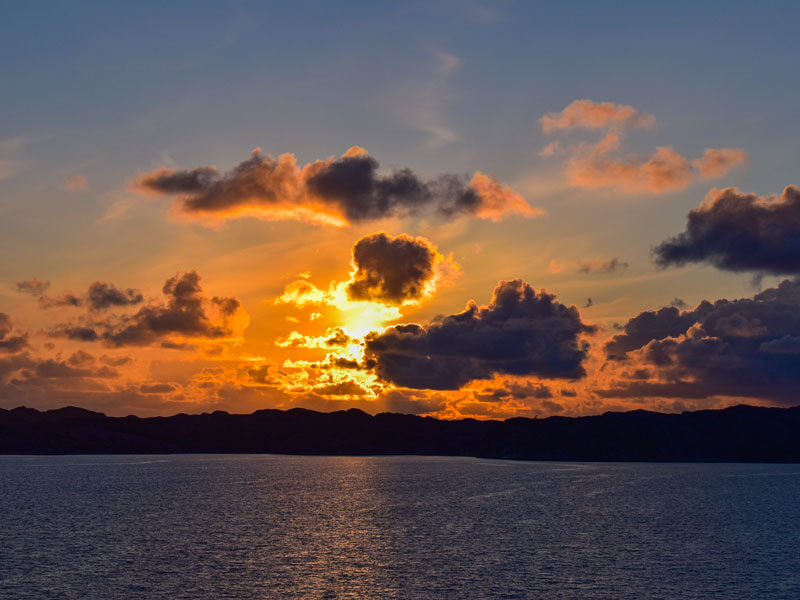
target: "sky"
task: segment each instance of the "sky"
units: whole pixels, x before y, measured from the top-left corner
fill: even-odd
[[[205,2],[8,2],[0,28],[0,306],[0,407],[58,408],[70,404],[115,415],[157,415],[302,407],[325,411],[353,408],[458,418],[573,416],[637,409],[677,412],[740,404],[795,406],[800,380],[800,196],[796,175],[800,126],[796,3],[486,2],[323,3]]]

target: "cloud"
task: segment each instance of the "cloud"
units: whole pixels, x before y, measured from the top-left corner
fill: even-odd
[[[17,291],[23,293],[38,297],[42,296],[44,292],[50,287],[50,281],[42,281],[34,278],[29,280],[21,281],[16,283]]]
[[[688,304],[682,299],[678,297],[676,297],[671,301],[670,302],[670,306],[675,307],[679,309],[684,309],[688,307]]]
[[[427,77],[389,89],[386,96],[394,112],[404,121],[413,128],[427,134],[426,146],[433,148],[457,141],[459,137],[447,121],[447,103],[451,94],[449,89],[452,76],[458,71],[462,61],[456,56],[444,51],[434,51],[434,65]]]
[[[13,326],[10,317],[5,313],[0,312],[0,353],[15,353],[26,347],[28,338],[27,334],[13,333]]]
[[[619,270],[628,268],[629,264],[616,257],[613,257],[609,259],[598,258],[586,261],[580,262],[578,266],[578,271],[581,273],[601,273],[606,274],[613,273]]]
[[[214,224],[228,219],[249,216],[271,220],[286,219],[304,219],[320,223],[339,226],[391,217],[403,217],[433,212],[441,218],[453,218],[464,214],[495,221],[511,213],[531,218],[540,214],[518,195],[489,176],[477,172],[470,182],[465,176],[445,174],[426,181],[406,167],[383,175],[378,173],[379,163],[361,148],[353,147],[341,157],[316,161],[299,168],[293,154],[283,154],[276,159],[255,149],[250,158],[222,175],[211,165],[190,170],[159,169],[136,178],[134,188],[148,193],[177,196],[172,210],[183,218]]]
[[[653,116],[631,107],[608,102],[596,103],[589,100],[576,100],[559,113],[548,113],[539,120],[544,134],[555,134],[577,128],[604,129],[605,135],[595,143],[583,142],[563,147],[567,156],[564,166],[564,173],[571,186],[583,189],[608,189],[623,193],[645,193],[660,194],[685,189],[699,177],[716,178],[724,176],[733,168],[746,163],[749,157],[745,151],[737,148],[706,148],[702,157],[693,160],[680,154],[668,146],[658,146],[654,152],[644,157],[634,154],[620,156],[616,154],[628,129],[650,127],[656,123]],[[552,156],[562,149],[559,143],[550,143],[540,154],[545,157]]]
[[[626,323],[625,333],[616,336],[604,347],[608,356],[636,365],[637,371],[652,378],[642,381],[617,383],[602,391],[603,396],[636,397],[657,396],[664,397],[704,398],[716,396],[752,397],[787,404],[797,404],[797,391],[800,387],[800,281],[784,280],[778,287],[768,289],[750,299],[705,301],[692,310],[680,312],[672,306],[642,313]]]
[[[653,127],[656,121],[654,116],[630,106],[607,102],[601,103],[586,99],[579,99],[572,102],[560,112],[546,114],[538,120],[542,130],[545,134],[552,134],[562,130],[566,130],[580,127],[585,128],[603,129],[608,128],[646,128]]]
[[[82,176],[74,176],[70,177],[66,177],[63,182],[63,188],[71,191],[84,189],[87,187],[88,181],[86,177]]]
[[[275,345],[279,347],[295,347],[325,349],[329,349],[346,346],[353,341],[341,328],[335,327],[327,330],[323,336],[318,337],[310,336],[306,336],[296,331],[292,331],[286,338],[276,338]]]
[[[579,260],[572,266],[567,263],[559,261],[555,259],[551,259],[549,263],[549,271],[554,274],[558,274],[570,271],[582,274],[589,274],[593,273],[604,274],[610,274],[620,270],[628,268],[629,264],[616,257],[608,258],[599,257],[587,260]]]
[[[23,291],[22,286],[25,285],[25,291],[39,296],[40,308],[67,307],[77,307],[85,305],[92,311],[103,311],[113,307],[132,306],[144,302],[144,297],[140,292],[132,288],[122,289],[118,288],[112,284],[100,281],[92,283],[85,294],[79,295],[68,291],[56,296],[46,296],[41,293],[32,293],[36,286],[32,285],[33,282],[42,283],[35,280],[28,282],[21,282],[17,284],[18,290]],[[42,292],[49,286],[49,282],[44,282],[44,287],[38,286]]]
[[[366,359],[381,379],[403,387],[418,389],[457,389],[473,380],[490,378],[493,374],[532,375],[548,378],[580,378],[586,374],[582,364],[587,355],[588,344],[579,340],[581,334],[594,332],[595,328],[582,322],[577,308],[558,303],[554,296],[543,291],[537,293],[527,284],[518,279],[499,282],[488,305],[480,307],[471,301],[463,312],[436,319],[427,325],[409,324],[396,325],[366,337]]]
[[[90,285],[87,294],[87,302],[90,309],[98,311],[107,309],[111,307],[129,306],[141,303],[144,299],[142,294],[136,290],[130,288],[122,290],[109,283],[97,281]]]
[[[194,271],[176,275],[167,280],[162,289],[166,297],[166,302],[151,302],[132,314],[112,315],[100,320],[59,325],[52,331],[52,335],[80,341],[94,341],[101,340],[111,347],[148,345],[160,343],[163,347],[182,348],[195,348],[185,340],[217,340],[239,335],[250,321],[236,297],[210,297],[205,294],[200,284],[200,276]],[[120,291],[112,286],[98,285],[94,298],[89,294],[91,305],[95,310],[101,310],[114,306],[125,306],[142,301],[133,290]]]
[[[691,161],[668,147],[658,147],[653,154],[643,159],[635,155],[624,158],[609,157],[610,148],[603,143],[576,151],[569,159],[565,169],[565,173],[570,184],[574,187],[585,189],[599,189],[606,188],[625,193],[635,193],[642,192],[658,194],[685,189],[693,180]],[[617,148],[618,143],[612,145]]]
[[[392,236],[384,232],[377,232],[363,237],[356,241],[352,249],[353,263],[355,269],[346,288],[347,296],[353,301],[375,301],[390,304],[401,304],[419,299],[432,294],[441,280],[449,277],[458,267],[443,257],[429,241],[421,237],[413,238],[405,234]]]
[[[737,272],[748,271],[776,274],[800,274],[800,189],[789,185],[779,197],[761,197],[751,194],[745,194],[735,188],[712,190],[702,204],[688,213],[686,231],[659,244],[653,251],[655,262],[662,267],[684,265],[688,263],[708,263],[720,269]]]
[[[434,413],[441,411],[445,408],[445,401],[443,397],[439,395],[431,395],[427,393],[409,390],[390,390],[382,394],[379,400],[379,405],[387,412],[418,415]]]
[[[83,298],[71,292],[64,292],[57,296],[51,296],[43,295],[39,297],[39,304],[41,308],[45,309],[57,307],[80,307],[83,303]]]
[[[473,392],[474,397],[478,400],[486,402],[499,402],[510,399],[520,400],[531,399],[548,399],[554,397],[550,387],[542,383],[505,381],[502,387],[490,387],[479,391]]]
[[[735,166],[746,164],[749,159],[748,153],[740,149],[733,148],[709,149],[705,150],[703,157],[694,160],[693,165],[701,177],[710,178],[716,178],[724,176],[729,170]]]
[[[351,380],[346,380],[338,382],[320,385],[313,388],[313,393],[323,396],[338,396],[342,397],[359,396],[367,395],[369,392],[357,383]]]
[[[154,383],[152,384],[144,384],[140,385],[139,390],[145,394],[169,394],[181,388],[177,384],[171,383]]]
[[[20,170],[24,166],[24,162],[17,159],[23,148],[27,140],[22,137],[0,140],[0,181],[10,177]]]
[[[51,332],[52,337],[64,337],[67,339],[75,341],[92,342],[99,340],[101,335],[91,326],[77,324],[62,324],[55,327]]]

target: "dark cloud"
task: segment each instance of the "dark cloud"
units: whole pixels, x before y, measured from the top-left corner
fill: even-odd
[[[16,283],[17,291],[21,293],[29,294],[36,297],[41,296],[50,286],[50,281],[42,281],[34,278],[34,279],[18,282]]]
[[[616,335],[605,345],[605,351],[608,358],[615,359],[624,359],[628,352],[640,348],[653,339],[660,339],[677,336],[684,332],[697,321],[697,314],[705,314],[713,308],[709,302],[703,302],[695,311],[681,312],[674,306],[661,308],[657,311],[645,311],[630,319],[622,328],[624,333]]]
[[[702,398],[718,395],[761,398],[790,404],[797,403],[800,386],[800,281],[785,280],[778,286],[746,299],[703,302],[693,310],[680,313],[673,307],[642,313],[629,321],[623,334],[614,337],[606,346],[608,356],[636,361],[642,375],[653,373],[657,380],[639,381],[617,386],[603,393],[608,396],[648,396]]]
[[[528,382],[524,383],[506,382],[503,387],[497,388],[489,388],[473,394],[476,399],[484,401],[498,402],[512,398],[518,400],[523,400],[532,398],[539,399],[548,399],[554,397],[550,387],[544,384]]]
[[[385,411],[395,413],[419,415],[423,414],[434,413],[443,410],[446,406],[443,398],[437,395],[431,396],[425,393],[416,392],[408,390],[391,390],[383,393],[379,401]]]
[[[731,271],[752,271],[774,274],[800,274],[800,189],[791,185],[785,189],[779,198],[765,198],[750,194],[745,194],[734,188],[717,191],[697,208],[689,212],[686,231],[661,243],[653,250],[654,260],[660,266],[680,266],[690,263],[708,263],[720,269]]]
[[[339,382],[331,383],[318,386],[313,389],[313,392],[321,396],[364,396],[369,392],[357,383],[351,380],[345,380]]]
[[[71,340],[77,341],[92,342],[100,339],[100,334],[92,327],[79,324],[61,324],[51,331],[51,335],[55,337],[64,337]]]
[[[5,353],[15,353],[21,350],[27,346],[28,336],[25,334],[14,333],[10,317],[5,313],[0,313],[0,352]]]
[[[678,297],[676,297],[670,302],[670,306],[680,309],[684,309],[688,307],[687,303],[682,299]]]
[[[268,384],[273,383],[272,379],[269,375],[269,365],[263,364],[258,367],[250,368],[247,372],[251,380],[257,383],[264,384]]]
[[[87,294],[87,302],[91,310],[104,310],[112,307],[129,306],[141,303],[144,299],[141,293],[136,290],[130,288],[122,290],[111,284],[104,282],[97,281],[90,285]]]
[[[140,392],[146,394],[165,394],[173,392],[178,389],[177,385],[170,383],[157,383],[153,384],[144,384],[140,385]]]
[[[74,353],[68,358],[67,362],[70,366],[77,367],[85,367],[93,365],[96,361],[95,357],[88,353],[83,350],[79,350]]]
[[[119,376],[117,371],[106,366],[96,369],[92,368],[93,362],[79,362],[49,358],[34,358],[20,373],[21,379],[17,379],[15,383],[36,384],[42,380],[57,379],[105,379],[114,378]]]
[[[597,259],[581,262],[578,265],[578,272],[583,273],[601,273],[606,274],[613,273],[619,270],[625,269],[629,267],[628,263],[621,260],[617,257],[614,257],[609,259]]]
[[[179,274],[167,280],[162,289],[167,298],[166,303],[154,303],[143,307],[134,314],[123,318],[120,326],[108,329],[103,335],[104,341],[113,346],[136,345],[145,345],[160,341],[171,341],[163,338],[174,335],[214,339],[228,336],[233,333],[225,318],[214,320],[209,311],[210,307],[215,307],[221,312],[223,317],[229,317],[241,306],[237,298],[208,298],[204,293],[200,284],[200,277],[194,270],[183,274]]]
[[[121,366],[126,364],[132,361],[131,357],[127,356],[112,356],[104,355],[99,358],[104,364],[112,366]]]
[[[457,389],[472,380],[490,378],[493,374],[532,375],[548,378],[580,378],[586,374],[582,364],[587,355],[588,344],[579,339],[581,334],[594,332],[595,328],[582,322],[577,308],[565,306],[544,291],[537,292],[527,284],[518,279],[498,283],[489,305],[480,307],[472,301],[462,313],[439,318],[427,325],[407,324],[394,326],[366,337],[366,359],[380,378],[403,387],[418,389]]]
[[[171,339],[172,336],[195,338],[217,339],[233,335],[232,321],[240,310],[240,302],[234,297],[209,297],[203,292],[198,274],[192,271],[169,278],[162,289],[166,297],[166,302],[154,302],[142,307],[133,314],[111,315],[103,319],[91,319],[86,322],[60,324],[50,334],[75,340],[91,342],[101,340],[112,347],[149,345],[159,343],[164,347],[183,349],[196,347],[182,340]],[[142,302],[141,295],[134,290],[120,290],[112,286],[98,282],[91,287],[88,297],[91,306],[97,311],[116,306],[126,306]]]
[[[330,333],[329,337],[325,338],[325,344],[328,346],[344,346],[348,344],[352,339],[340,328],[334,328]]]
[[[353,247],[353,260],[356,270],[346,289],[349,299],[356,300],[378,301],[396,304],[421,297],[426,285],[434,276],[434,267],[438,254],[435,248],[424,238],[413,238],[405,234],[394,237],[384,232],[378,232],[360,238]]]
[[[141,303],[144,299],[142,294],[136,290],[131,288],[121,289],[109,283],[97,281],[90,285],[85,295],[78,295],[71,292],[64,292],[57,296],[46,296],[39,294],[39,300],[41,308],[64,307],[78,307],[86,304],[91,311],[102,311],[114,307],[132,306]]]
[[[66,307],[80,307],[83,303],[83,299],[79,296],[70,292],[65,292],[57,296],[49,296],[43,295],[39,297],[39,303],[41,308]]]
[[[436,205],[445,215],[474,212],[481,202],[477,193],[469,187],[465,178],[445,176],[434,182],[424,182],[411,169],[403,168],[386,175],[378,175],[379,162],[370,156],[362,155],[341,158],[332,162],[325,168],[311,177],[307,183],[311,193],[339,206],[349,221],[354,222],[382,218],[399,214],[415,214],[425,206]]]
[[[527,216],[535,216],[535,212],[521,197],[480,173],[471,182],[466,176],[442,175],[431,180],[423,179],[407,168],[380,175],[378,161],[359,148],[353,148],[341,157],[318,161],[299,169],[292,154],[284,154],[275,159],[255,149],[250,157],[223,175],[214,167],[202,167],[191,170],[160,169],[137,178],[135,187],[148,192],[177,196],[177,211],[189,216],[223,219],[248,214],[278,219],[307,218],[323,221],[337,220],[353,223],[395,216],[405,216],[433,211],[446,218],[464,214],[493,219],[506,212],[514,212]]]

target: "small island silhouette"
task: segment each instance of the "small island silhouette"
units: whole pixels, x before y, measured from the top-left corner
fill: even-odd
[[[75,407],[44,411],[21,407],[10,410],[0,409],[0,454],[40,454],[263,453],[313,455],[435,455],[527,460],[587,461],[800,462],[800,407],[773,408],[738,405],[731,408],[667,414],[638,410],[583,417],[515,418],[503,421],[447,420],[392,413],[371,415],[356,409],[326,413],[303,409],[260,410],[250,414],[231,414],[220,411],[195,415],[181,414],[168,417],[113,417]]]

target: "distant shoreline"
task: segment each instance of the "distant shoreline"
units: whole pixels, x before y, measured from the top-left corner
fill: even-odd
[[[771,408],[740,405],[734,407],[674,414],[637,411],[582,417],[516,418],[503,421],[446,420],[385,412],[373,416],[356,409],[326,413],[302,409],[257,411],[248,415],[219,412],[194,415],[181,414],[168,417],[114,417],[74,407],[43,411],[21,407],[10,410],[0,409],[0,455],[265,454],[315,456],[430,456],[570,462],[800,463],[800,408]]]

